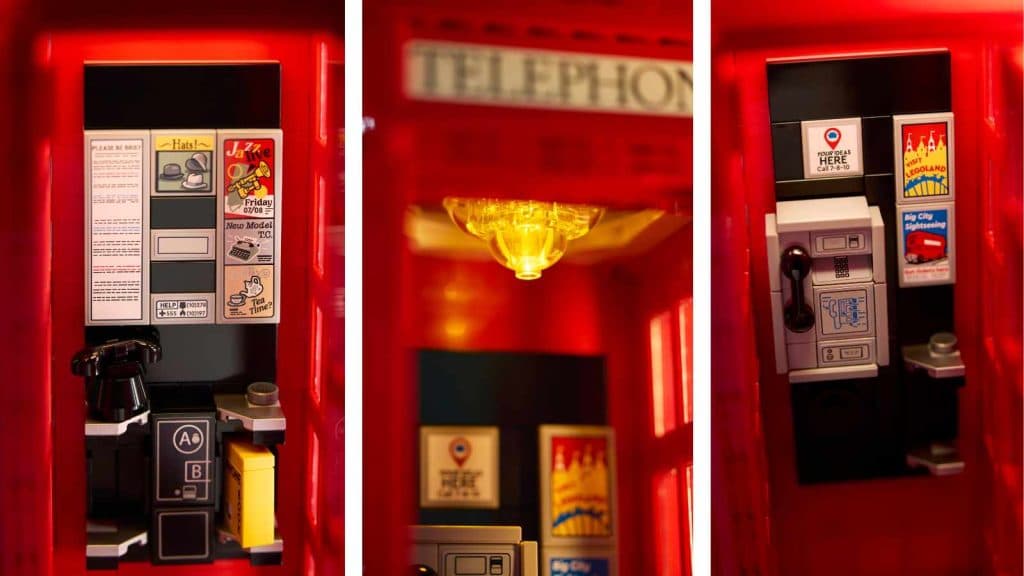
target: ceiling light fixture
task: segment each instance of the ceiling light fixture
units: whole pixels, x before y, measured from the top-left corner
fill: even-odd
[[[461,230],[486,242],[493,257],[504,266],[514,271],[517,279],[532,280],[541,278],[541,272],[555,264],[565,253],[569,242],[585,235],[594,228],[604,211],[601,207],[522,200],[473,199],[467,198],[446,198],[443,204],[449,215]]]

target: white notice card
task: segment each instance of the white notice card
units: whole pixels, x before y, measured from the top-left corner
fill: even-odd
[[[89,253],[89,320],[99,322],[141,322],[145,320],[144,292],[145,248],[145,202],[148,198],[145,175],[147,148],[145,138],[131,139],[91,139],[89,150],[89,235],[87,249]]]

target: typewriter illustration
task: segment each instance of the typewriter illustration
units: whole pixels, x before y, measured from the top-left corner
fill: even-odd
[[[235,243],[229,251],[229,256],[244,262],[247,262],[253,259],[259,252],[259,246],[260,245],[247,240],[242,239],[235,241]]]

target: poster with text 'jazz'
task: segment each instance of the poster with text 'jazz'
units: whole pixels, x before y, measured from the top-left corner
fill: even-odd
[[[218,197],[218,228],[220,245],[217,250],[218,323],[278,323],[280,313],[280,260],[282,187],[281,168],[282,138],[280,130],[218,131],[218,171],[221,188]]]

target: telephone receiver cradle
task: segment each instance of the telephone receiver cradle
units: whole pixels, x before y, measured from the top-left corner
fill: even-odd
[[[72,360],[72,373],[86,378],[90,417],[107,422],[122,422],[145,412],[149,409],[148,398],[143,380],[146,366],[161,360],[162,350],[159,345],[142,339],[128,339],[108,342],[79,352]]]

